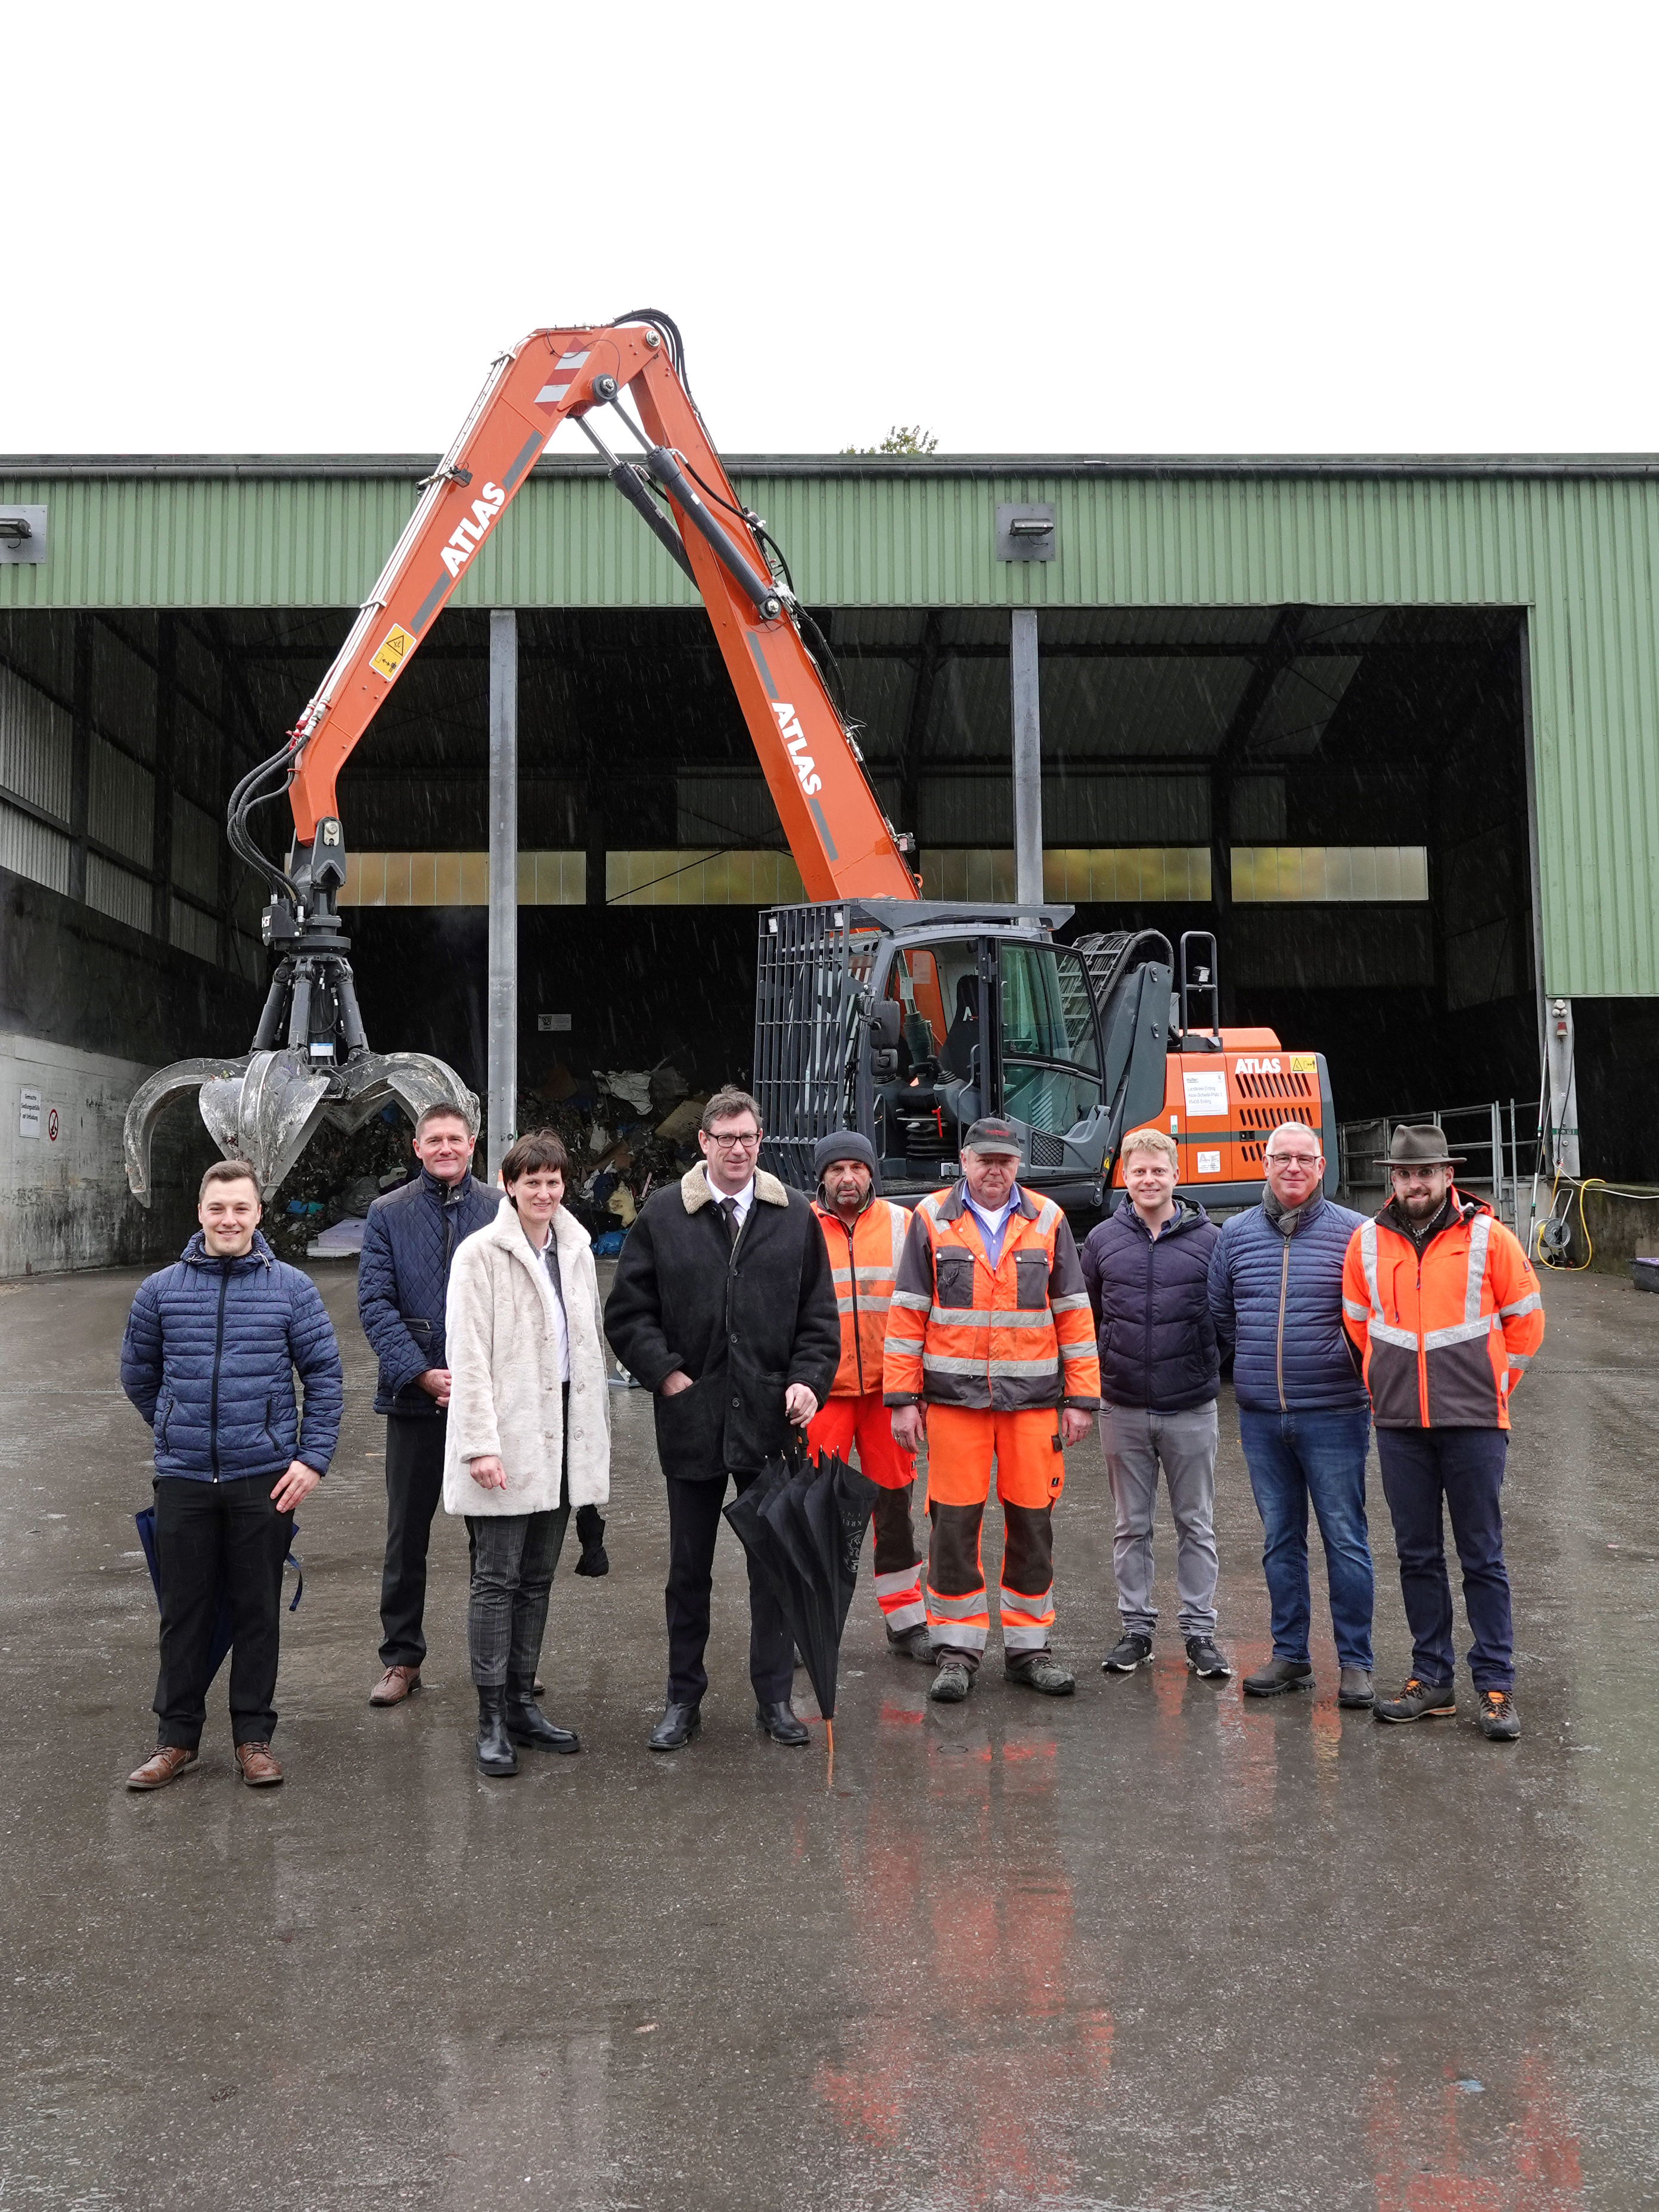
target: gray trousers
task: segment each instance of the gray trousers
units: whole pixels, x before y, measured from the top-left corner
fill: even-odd
[[[468,1620],[469,1652],[474,1684],[480,1687],[500,1688],[512,1681],[528,1688],[535,1675],[549,1608],[551,1584],[570,1511],[568,1498],[557,1509],[527,1515],[465,1516],[474,1550]]]
[[[1213,1636],[1218,1561],[1213,1531],[1214,1473],[1218,1437],[1218,1406],[1214,1400],[1197,1407],[1170,1414],[1107,1405],[1099,1415],[1100,1434],[1115,1509],[1114,1564],[1119,1607],[1125,1632],[1152,1638],[1154,1629],[1152,1529],[1160,1465],[1167,1485],[1176,1534],[1176,1583],[1182,1636]]]

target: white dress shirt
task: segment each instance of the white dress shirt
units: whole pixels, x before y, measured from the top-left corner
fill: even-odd
[[[734,1208],[732,1218],[734,1234],[740,1233],[755,1196],[755,1176],[751,1175],[743,1190],[738,1193],[726,1193],[719,1189],[708,1176],[705,1166],[705,1181],[716,1204],[722,1205],[729,1197]]]
[[[539,1255],[546,1269],[553,1295],[554,1327],[561,1382],[567,1384],[570,1382],[570,1364],[568,1331],[556,1250],[556,1240],[550,1223],[546,1243],[541,1249]]]

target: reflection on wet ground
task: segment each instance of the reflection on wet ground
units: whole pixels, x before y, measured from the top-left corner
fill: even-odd
[[[585,1753],[489,1785],[471,1771],[462,1633],[465,1543],[453,1523],[438,1528],[426,1688],[406,1709],[374,1713],[381,1444],[348,1280],[325,1279],[349,1359],[348,1424],[335,1474],[304,1516],[307,1594],[285,1638],[279,1747],[291,1781],[266,1796],[235,1785],[221,1704],[199,1773],[148,1801],[118,1786],[148,1741],[155,1615],[128,1516],[145,1498],[143,1433],[113,1389],[113,1355],[133,1277],[30,1284],[5,1296],[0,1634],[9,1686],[6,2028],[14,2063],[0,2119],[0,2203],[152,2208],[821,2207],[858,2212],[974,2212],[987,2207],[1360,2208],[1373,2212],[1558,2212],[1656,2201],[1650,1748],[1632,1653],[1655,1611],[1652,1315],[1613,1281],[1550,1284],[1551,1338],[1519,1403],[1508,1506],[1521,1646],[1522,1744],[1486,1746],[1469,1719],[1395,1731],[1338,1710],[1329,1638],[1316,1644],[1317,1692],[1257,1705],[1187,1674],[1172,1631],[1149,1672],[1108,1680],[1096,1662],[1114,1632],[1104,1480],[1092,1445],[1074,1455],[1057,1542],[1060,1644],[1079,1668],[1079,1696],[1049,1704],[1006,1686],[994,1655],[966,1706],[929,1708],[924,1669],[886,1656],[872,1597],[860,1590],[845,1650],[832,1790],[819,1729],[804,1754],[764,1744],[750,1727],[740,1561],[723,1547],[704,1737],[669,1759],[642,1748],[660,1688],[663,1516],[645,1403],[620,1395],[609,1580],[558,1582],[545,1663],[549,1711],[583,1729]],[[1257,1529],[1237,1446],[1224,1442],[1219,1485],[1223,1638],[1241,1670],[1267,1655]],[[1377,1528],[1379,1672],[1390,1680],[1407,1658],[1385,1527]]]

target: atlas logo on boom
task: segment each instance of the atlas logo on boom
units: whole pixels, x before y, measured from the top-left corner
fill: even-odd
[[[457,576],[506,502],[506,495],[495,483],[486,482],[483,487],[482,496],[472,502],[472,520],[462,520],[440,552],[451,577]]]
[[[822,780],[816,772],[813,758],[806,750],[806,741],[793,705],[774,701],[772,707],[804,793],[811,798],[823,788]]]

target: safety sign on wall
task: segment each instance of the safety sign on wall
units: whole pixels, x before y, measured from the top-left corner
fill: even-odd
[[[48,1143],[55,1145],[58,1139],[60,1123],[59,1111],[56,1106],[47,1106],[46,1118],[46,1133]]]
[[[41,1095],[40,1091],[24,1088],[20,1092],[19,1134],[21,1138],[38,1139],[41,1133]]]

